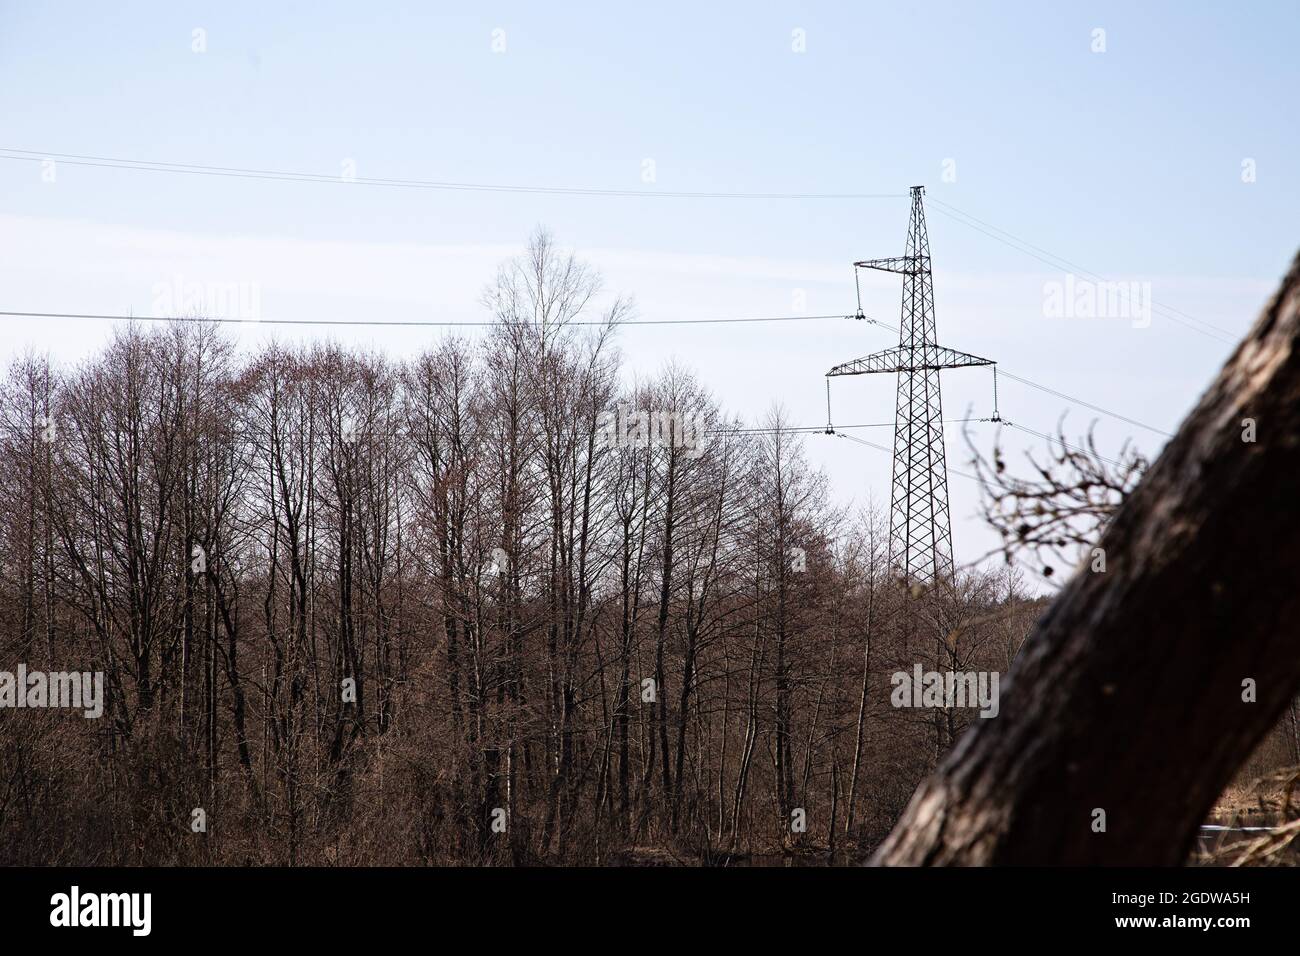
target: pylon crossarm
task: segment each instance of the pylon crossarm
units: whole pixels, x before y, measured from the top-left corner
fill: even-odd
[[[856,267],[905,274],[916,274],[930,271],[930,256],[910,256],[872,259],[853,263]]]
[[[920,346],[903,346],[887,349],[834,367],[826,375],[833,376],[896,372],[983,366],[995,364],[992,360],[925,342]]]

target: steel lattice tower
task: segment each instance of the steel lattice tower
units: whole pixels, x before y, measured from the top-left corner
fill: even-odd
[[[912,204],[904,256],[855,262],[855,267],[903,274],[903,288],[899,345],[832,368],[828,376],[897,372],[897,389],[890,522],[890,558],[897,571],[910,580],[937,582],[952,579],[953,563],[940,382],[941,369],[993,365],[993,361],[937,345],[930,249],[923,207],[923,186],[911,187]]]

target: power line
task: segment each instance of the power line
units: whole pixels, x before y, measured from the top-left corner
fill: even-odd
[[[178,163],[0,147],[0,158],[14,161],[41,162],[54,159],[67,165],[252,179],[460,191],[636,198],[775,200],[848,200],[902,198],[905,193],[809,193],[642,190],[460,182],[334,175],[293,171]],[[1097,281],[1108,281],[1099,275],[940,200],[932,199],[942,214],[1055,269],[1063,265]],[[1237,342],[1230,331],[1153,300],[1161,315],[1206,336],[1231,345]]]
[[[711,429],[703,433],[707,435],[723,435],[756,436],[772,434],[834,434],[891,454],[891,448],[844,433],[850,429],[893,427],[894,422],[839,424],[829,433],[824,426],[749,427],[740,426]],[[285,426],[274,429],[259,425],[238,425],[230,429],[231,434],[244,438],[266,438],[277,436],[282,439],[299,439],[312,435],[324,440],[331,437],[327,423],[319,429],[308,430],[295,426]],[[408,434],[406,429],[390,427],[379,431],[344,429],[346,443],[365,438],[408,438],[422,434],[419,429],[412,429]],[[0,423],[0,434],[25,436],[41,432],[41,425],[26,427],[10,423]],[[1057,442],[1072,450],[1086,452],[1062,440],[1004,420],[999,422],[1051,442]],[[993,422],[993,419],[968,417],[944,420],[944,424]],[[1119,463],[1098,454],[1097,458],[1118,468]],[[950,468],[954,473],[972,478],[976,477]]]
[[[1099,460],[1116,468],[1121,468],[1125,467],[1119,462],[1104,456],[1092,450],[1073,445],[1060,436],[1052,436],[1006,420],[1003,424],[1039,438],[1049,443],[1056,443],[1070,451],[1081,454],[1094,456]]]
[[[60,319],[151,322],[198,321],[220,324],[247,325],[401,327],[484,328],[503,324],[495,321],[374,320],[284,319],[244,319],[228,317],[197,318],[98,313],[70,313],[5,310],[0,312],[0,317],[18,317]],[[866,315],[850,316],[828,314],[808,316],[778,316],[696,319],[636,319],[617,322],[615,326],[693,325],[841,320],[847,318],[857,318],[896,333],[897,327]],[[1003,376],[1068,402],[1166,437],[1172,437],[1171,433],[1001,369]],[[576,321],[565,324],[581,326],[602,326],[607,323],[592,321]]]
[[[373,320],[283,319],[245,319],[228,317],[196,318],[98,313],[72,313],[0,310],[0,317],[149,322],[198,321],[219,324],[244,325],[399,327],[484,328],[504,324],[496,321]],[[776,316],[698,319],[639,319],[618,321],[614,326],[694,325],[839,320],[847,318],[858,318],[896,333],[897,327],[866,315],[850,316],[828,314],[808,316]],[[1171,433],[1001,369],[1003,376],[1068,402],[1166,437],[1172,437]],[[602,326],[608,323],[593,321],[576,321],[565,324],[579,326]],[[820,426],[812,431],[825,431]]]
[[[743,193],[624,190],[385,179],[370,177],[343,178],[321,174],[135,160],[80,154],[44,152],[0,146],[0,159],[37,162],[52,158],[75,165],[252,178],[435,189],[658,198],[815,199],[901,198],[902,193]],[[1099,281],[1106,281],[1096,274],[932,196],[941,213],[1055,269],[1063,265]],[[220,324],[241,324],[400,327],[491,327],[497,322],[288,319],[246,319],[219,317],[204,320]],[[614,324],[619,326],[753,323],[826,320],[842,316],[786,316],[691,320],[626,320]],[[1002,370],[1007,377],[1061,399],[1169,438],[1168,432]],[[1,316],[157,322],[183,320],[178,317],[3,311]],[[1227,330],[1155,302],[1164,317],[1229,345],[1236,341],[1187,324],[1170,312],[1230,336]],[[896,332],[897,328],[861,313],[860,302],[856,317]],[[566,324],[600,326],[608,323],[575,321]]]
[[[704,435],[732,435],[753,436],[771,434],[827,434],[825,426],[788,426],[779,428],[768,426],[744,426],[716,428],[705,431]],[[414,428],[408,435],[406,429],[396,427],[375,431],[348,429],[346,434],[355,438],[400,438],[423,434],[420,428]],[[326,428],[310,431],[295,426],[287,425],[274,430],[276,434],[287,437],[315,434],[323,438],[329,436]],[[0,422],[0,434],[9,433],[25,436],[40,431],[42,427],[39,423],[32,427]],[[231,432],[242,435],[269,436],[273,430],[260,425],[240,425],[231,427]],[[836,425],[836,433],[841,430],[893,427],[894,422],[879,422]],[[958,423],[984,421],[989,419],[965,418],[961,419],[947,419],[944,423]]]
[[[1081,406],[1118,420],[1150,431],[1167,438],[1174,437],[1171,433],[1077,398],[1011,373],[1004,369],[1000,372],[1003,376],[1061,399]]]
[[[849,440],[886,453],[891,455],[895,454],[891,448],[850,435],[837,433],[841,437]],[[980,480],[977,476],[952,468],[947,468],[949,472],[974,481],[979,482]]]
[[[941,214],[1043,263],[1054,269],[1060,269],[1064,266],[1097,282],[1105,282],[1109,280],[1062,257],[1050,252],[939,200],[933,200]],[[1195,332],[1229,345],[1235,345],[1237,341],[1232,332],[1181,311],[1152,300],[1151,307],[1162,317],[1188,328]],[[1131,298],[1126,288],[1118,291],[1127,299]]]
[[[1007,371],[1002,366],[996,366],[998,373],[1019,383],[1036,389],[1067,402],[1087,408],[1098,413],[1169,438],[1173,437],[1171,433],[1108,409],[1035,382]],[[898,328],[882,321],[868,318],[869,322],[896,333]]]
[[[275,181],[285,181],[427,189],[432,190],[603,197],[752,200],[850,200],[900,198],[902,193],[807,193],[640,190],[461,182],[334,175],[291,171],[176,163],[76,154],[59,153],[0,147],[0,159],[33,162],[56,160],[67,165]]]
[[[828,426],[790,426],[780,427],[762,426],[727,428],[711,430],[708,434],[762,434],[791,433],[810,434],[814,433],[825,434],[834,434],[842,430],[872,428],[895,428],[895,422],[877,422],[873,423],[841,424],[832,426],[828,432]],[[944,419],[943,424],[952,424],[993,421],[992,419],[969,417],[963,418]]]
[[[1029,248],[1049,256],[1077,271],[1092,278],[1104,281],[1103,277],[1061,256],[1044,249],[1018,237],[1011,233],[940,200],[932,200],[937,204],[974,222],[1003,235]],[[1152,302],[1163,309],[1231,336],[1232,332],[1170,306]]]
[[[36,312],[18,311],[0,311],[0,316],[65,319],[154,322],[202,322],[220,324],[260,325],[343,326],[414,327],[491,327],[499,325],[509,326],[513,323],[498,321],[375,320],[287,319],[270,318],[264,319],[201,316],[191,317],[138,315],[126,314]],[[732,318],[619,320],[611,323],[599,321],[572,321],[555,324],[578,326],[686,325],[812,321],[832,319],[845,319],[844,315],[815,315],[811,316],[773,316]]]

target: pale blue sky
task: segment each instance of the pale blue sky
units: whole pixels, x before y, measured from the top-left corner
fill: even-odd
[[[1000,360],[1008,370],[1172,431],[1230,347],[1156,314],[1149,329],[1125,321],[1045,318],[1043,286],[1064,274],[940,213],[942,201],[1102,275],[1150,283],[1154,299],[1239,336],[1297,249],[1300,61],[1294,56],[1300,7],[1287,3],[1008,3],[484,4],[238,3],[0,3],[0,148],[335,174],[351,159],[359,176],[647,190],[901,193],[914,183],[928,186],[940,342]],[[266,317],[483,319],[477,295],[497,263],[540,222],[600,265],[614,290],[635,295],[644,319],[789,314],[801,289],[810,314],[852,310],[852,259],[901,253],[907,200],[775,201],[616,198],[449,192],[212,178],[58,165],[56,182],[43,182],[39,163],[0,159],[0,310],[148,313],[160,281],[254,282]],[[753,418],[778,400],[802,423],[824,419],[824,370],[892,343],[890,336],[859,323],[812,323],[764,326],[627,329],[620,338],[631,369],[649,374],[673,356],[693,366],[726,407]],[[888,495],[888,456],[814,435],[808,447],[843,499]],[[107,324],[3,319],[5,359],[28,344],[72,360],[104,340]],[[836,383],[837,418],[891,420],[892,379]],[[1065,406],[1036,392],[1004,382],[1002,415],[1048,432]],[[953,477],[953,518],[959,561],[992,544],[974,521],[970,483]],[[948,414],[987,413],[988,375],[959,370],[944,379]],[[427,329],[329,332],[405,355],[431,338]],[[883,274],[863,284],[866,311],[896,324],[899,282]],[[1130,430],[1110,423],[1101,431],[1112,449]],[[967,451],[954,430],[948,444],[955,468]],[[264,326],[233,332],[252,344],[270,333]],[[206,30],[206,53],[192,52],[194,29]],[[794,29],[806,31],[806,53],[791,50]],[[642,183],[643,160],[655,161],[656,183]],[[1105,53],[1091,52],[1096,28],[1105,29]],[[1242,182],[1244,159],[1255,161],[1256,182]],[[1158,437],[1134,431],[1143,448],[1158,449]],[[1074,410],[1071,425],[1085,428],[1091,413]],[[491,49],[495,29],[504,30],[505,52]],[[865,436],[888,445],[888,429]]]

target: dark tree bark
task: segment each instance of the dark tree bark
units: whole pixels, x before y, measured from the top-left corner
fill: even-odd
[[[1300,513],[1294,476],[1300,472],[1300,263],[1297,258],[1282,288],[1104,534],[1105,573],[1084,566],[1038,622],[1004,684],[1000,716],[978,722],[920,788],[872,862],[890,865],[1083,864],[1179,864],[1186,859],[1199,826],[1241,762],[1278,719],[1300,684]],[[1243,701],[1245,680],[1256,683],[1256,701]],[[1093,830],[1096,810],[1105,810],[1106,832]],[[1246,418],[1257,425],[1255,442],[1243,439]]]

